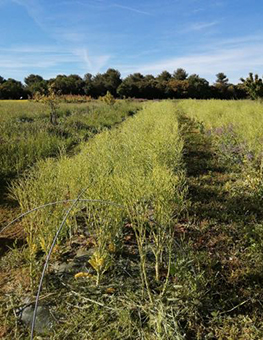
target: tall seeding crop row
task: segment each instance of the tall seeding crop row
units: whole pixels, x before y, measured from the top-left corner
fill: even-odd
[[[12,192],[14,196],[19,202],[23,212],[44,204],[58,201],[75,199],[85,187],[82,199],[94,199],[118,204],[122,207],[109,204],[93,203],[85,204],[81,202],[73,209],[60,236],[60,243],[75,232],[79,226],[80,218],[95,241],[95,250],[89,262],[97,273],[97,285],[100,281],[103,273],[112,267],[112,253],[117,252],[121,247],[124,223],[129,223],[134,231],[141,260],[141,277],[151,299],[145,267],[145,247],[149,246],[155,259],[155,278],[158,283],[160,279],[160,267],[164,266],[169,269],[169,259],[163,255],[169,253],[170,245],[173,241],[172,234],[172,222],[184,207],[185,189],[184,185],[185,175],[182,165],[182,152],[183,144],[178,132],[178,124],[173,102],[147,104],[144,109],[119,127],[110,131],[106,131],[96,136],[84,146],[79,154],[71,158],[63,157],[58,160],[51,159],[39,163],[34,171],[27,177],[18,181],[13,185]],[[30,253],[30,261],[34,262],[35,257],[39,250],[47,253],[58,226],[70,204],[58,204],[33,213],[23,220],[24,227],[27,234],[27,241]]]
[[[263,334],[262,313],[262,270],[263,238],[262,233],[263,173],[262,148],[263,106],[260,102],[240,101],[205,101],[183,100],[176,103],[169,101],[145,103],[136,114],[112,129],[103,131],[79,146],[78,154],[39,161],[33,170],[11,184],[11,193],[20,205],[22,213],[35,210],[21,219],[27,238],[27,247],[14,252],[20,260],[10,257],[15,263],[12,268],[24,262],[30,281],[27,285],[28,290],[24,297],[35,294],[43,264],[59,226],[65,222],[52,255],[43,290],[43,299],[53,306],[60,322],[55,322],[47,338],[99,339],[179,339],[261,339]],[[86,262],[76,271],[58,271],[60,267],[76,261]],[[21,305],[20,295],[15,301]]]

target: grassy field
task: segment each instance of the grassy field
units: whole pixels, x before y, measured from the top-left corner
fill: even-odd
[[[7,179],[13,176],[21,173],[37,161],[49,157],[55,157],[60,154],[65,154],[71,150],[82,141],[86,141],[95,134],[103,130],[111,127],[121,122],[128,116],[134,114],[139,107],[138,103],[118,102],[111,106],[98,102],[83,103],[79,104],[61,103],[57,107],[58,125],[52,125],[49,118],[50,112],[48,105],[27,101],[0,101],[0,178]]]
[[[82,204],[74,209],[68,218],[56,250],[62,257],[58,256],[63,262],[63,255],[68,249],[69,245],[66,240],[85,238],[84,244],[77,241],[77,248],[72,255],[76,256],[76,250],[91,248],[92,254],[86,263],[85,275],[80,284],[83,288],[92,290],[95,295],[97,291],[106,290],[105,286],[115,291],[121,278],[123,291],[118,302],[122,308],[115,306],[117,314],[99,312],[95,303],[90,320],[94,321],[101,313],[101,323],[108,326],[95,329],[93,336],[99,339],[108,337],[118,339],[133,336],[138,332],[151,336],[151,326],[143,331],[138,325],[127,329],[124,335],[125,321],[133,323],[131,312],[134,307],[131,304],[129,313],[124,312],[125,294],[132,294],[138,303],[142,298],[145,303],[154,303],[156,297],[164,294],[167,286],[174,244],[172,223],[184,208],[184,173],[181,161],[183,144],[179,135],[178,124],[173,103],[150,103],[133,118],[129,118],[120,128],[98,134],[87,144],[82,146],[78,155],[71,157],[64,156],[57,160],[40,161],[31,174],[13,184],[12,193],[19,202],[23,212],[40,204],[61,200],[75,199],[85,187],[82,198],[100,200],[117,203],[122,206],[94,204]],[[27,236],[27,246],[24,251],[26,260],[31,293],[35,292],[39,276],[39,266],[42,261],[41,253],[47,252],[58,224],[70,204],[58,204],[37,212],[24,220],[24,226]],[[60,277],[53,272],[49,274],[50,286],[46,288],[52,290],[54,281],[61,285]],[[90,323],[75,335],[85,339],[93,324]],[[67,335],[68,330],[61,326],[54,337],[63,337]],[[122,271],[123,261],[131,268],[128,272]],[[77,284],[73,274],[66,285]],[[72,322],[68,319],[70,330],[74,329],[77,319]],[[159,293],[154,294],[150,286],[153,283]],[[123,321],[119,324],[118,312],[123,313]],[[164,272],[168,272],[167,280],[163,280]],[[86,277],[91,277],[88,283]],[[60,305],[59,309],[67,307]]]
[[[134,114],[141,108],[141,104],[133,102],[118,101],[113,105],[107,105],[100,101],[92,101],[84,103],[65,103],[64,100],[57,103],[56,115],[58,116],[56,125],[50,123],[50,106],[42,103],[29,101],[6,101],[2,100],[0,103],[0,230],[8,220],[17,213],[16,202],[8,197],[7,189],[12,179],[17,178],[27,171],[28,172],[35,163],[41,160],[49,158],[55,158],[65,155],[78,153],[80,144],[85,142],[92,137],[101,131],[109,129],[119,124],[129,116]]]
[[[180,110],[184,111],[190,117],[195,119],[220,140],[222,145],[227,145],[231,149],[221,149],[225,152],[226,156],[231,156],[238,153],[243,156],[247,156],[251,160],[252,158],[260,163],[262,159],[263,133],[263,106],[261,102],[257,101],[224,101],[212,100],[206,101],[198,100],[186,100],[180,102],[179,106]]]
[[[62,153],[59,157],[43,159],[12,183],[10,192],[19,203],[21,213],[50,202],[60,202],[42,208],[24,217],[19,224],[25,232],[25,245],[11,251],[1,258],[0,284],[2,311],[0,315],[0,333],[7,339],[27,339],[29,334],[23,310],[17,315],[14,311],[24,306],[32,318],[32,308],[44,260],[60,223],[64,218],[64,225],[51,257],[41,294],[40,306],[46,310],[46,315],[52,327],[46,325],[43,319],[36,323],[36,332],[43,339],[163,339],[193,340],[224,339],[258,340],[263,338],[263,280],[263,236],[263,215],[262,211],[263,193],[262,179],[263,104],[250,101],[210,101],[182,100],[144,103],[142,109],[113,129],[101,129],[86,142],[82,137],[76,154]],[[117,118],[121,110],[127,117],[132,109],[125,109],[119,104],[114,108]],[[59,115],[61,121],[75,117],[72,113]],[[34,105],[40,110],[40,104],[16,103],[22,112],[21,105]],[[97,115],[102,118],[103,106]],[[77,196],[79,201],[72,205]]]

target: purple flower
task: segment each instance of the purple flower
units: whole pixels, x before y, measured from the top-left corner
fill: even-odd
[[[254,159],[254,155],[250,152],[249,153],[248,152],[246,156],[248,161],[252,161]]]
[[[224,127],[218,127],[214,129],[214,132],[218,135],[222,135],[224,131]]]

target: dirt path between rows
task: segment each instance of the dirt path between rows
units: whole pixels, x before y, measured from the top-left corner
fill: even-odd
[[[14,224],[13,226],[5,230],[3,230],[8,223],[14,219],[19,215],[19,206],[17,201],[11,199],[8,194],[8,184],[0,181],[0,256],[4,254],[7,249],[12,246],[15,241],[20,241],[24,238],[23,231],[19,223]]]
[[[185,165],[188,189],[188,207],[187,211],[176,225],[176,239],[178,246],[175,251],[178,262],[171,286],[181,287],[176,301],[178,308],[177,318],[180,322],[180,327],[185,340],[222,339],[259,340],[263,338],[263,264],[263,245],[261,254],[253,245],[258,246],[256,228],[263,224],[263,211],[258,201],[244,192],[240,194],[234,190],[236,183],[241,177],[241,168],[233,167],[222,160],[212,135],[207,133],[202,124],[194,121],[182,114],[179,118],[180,131],[184,141],[183,160]],[[2,277],[3,289],[7,295],[19,289],[25,290],[29,277],[26,271],[22,274],[20,266],[10,273],[4,268]]]
[[[232,188],[241,175],[240,170],[228,166],[218,155],[218,151],[212,141],[212,136],[206,132],[203,126],[182,114],[179,119],[181,131],[184,141],[184,159],[187,174],[188,194],[190,205],[186,219],[179,232],[188,246],[189,251],[194,254],[194,265],[197,272],[203,277],[198,291],[199,297],[199,317],[198,326],[203,336],[210,332],[215,335],[210,339],[219,338],[230,339],[227,332],[232,332],[228,329],[236,328],[239,339],[261,339],[261,337],[254,336],[262,324],[263,307],[261,303],[263,296],[263,275],[261,262],[255,263],[257,257],[251,250],[254,226],[263,223],[263,211],[256,200],[245,195],[233,194]],[[195,339],[196,334],[191,334],[188,339]],[[217,333],[216,329],[226,333]]]

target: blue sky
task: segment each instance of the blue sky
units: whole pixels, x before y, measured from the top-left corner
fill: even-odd
[[[263,26],[262,22],[263,8],[263,0],[115,0],[0,0],[0,75],[6,78],[11,77],[21,80],[30,73],[39,74],[46,78],[54,77],[58,74],[78,74],[82,76],[88,72],[94,74],[105,71],[110,67],[117,68],[125,76],[131,73],[138,72],[157,75],[163,70],[173,71],[180,67],[185,68],[188,73],[196,73],[212,82],[215,80],[215,74],[224,71],[232,82],[237,82],[241,76],[246,76],[251,71],[263,75]]]

